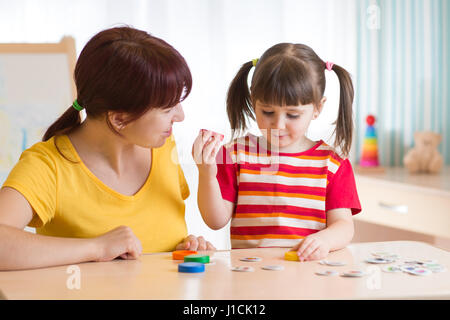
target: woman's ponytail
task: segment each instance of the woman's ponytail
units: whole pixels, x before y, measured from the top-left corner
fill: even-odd
[[[239,136],[247,127],[247,118],[255,120],[254,112],[251,101],[250,93],[247,81],[249,73],[253,66],[253,62],[250,61],[242,65],[242,66],[231,83],[227,95],[227,112],[231,128],[233,131],[233,138]]]
[[[52,136],[66,134],[81,124],[80,112],[72,106],[70,106],[47,130],[44,135],[42,140],[45,141],[49,140]]]
[[[354,96],[354,90],[350,74],[343,68],[334,64],[332,68],[335,72],[339,80],[340,86],[340,95],[338,117],[335,123],[336,124],[335,133],[335,147],[339,147],[344,156],[348,156],[352,143],[353,127],[352,108]]]

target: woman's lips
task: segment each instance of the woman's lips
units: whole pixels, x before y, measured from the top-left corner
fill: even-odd
[[[164,135],[169,136],[172,134],[172,128],[169,130],[164,132]]]

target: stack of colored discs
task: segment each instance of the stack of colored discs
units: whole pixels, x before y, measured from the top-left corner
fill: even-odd
[[[192,262],[205,263],[209,263],[210,261],[210,257],[207,255],[201,255],[195,254],[197,255],[189,255],[184,257],[184,262]]]
[[[366,133],[363,141],[362,148],[362,153],[361,158],[359,164],[362,167],[379,167],[378,152],[378,148],[376,130],[374,126],[375,121],[375,117],[373,115],[369,115],[366,119],[367,125]]]
[[[299,261],[299,257],[298,256],[297,251],[287,251],[285,254],[285,260],[294,261]]]
[[[205,266],[203,263],[193,262],[186,262],[184,263],[180,263],[178,266],[178,272],[189,273],[197,273],[204,272],[205,270]]]
[[[183,250],[172,251],[172,258],[175,260],[184,260],[184,258],[185,256],[198,254],[198,252],[197,251]]]

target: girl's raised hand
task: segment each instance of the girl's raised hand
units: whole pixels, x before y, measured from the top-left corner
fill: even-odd
[[[208,130],[202,129],[197,137],[194,142],[192,150],[192,155],[195,162],[198,167],[200,175],[215,177],[217,173],[216,160],[217,153],[220,149],[224,136],[220,134]]]

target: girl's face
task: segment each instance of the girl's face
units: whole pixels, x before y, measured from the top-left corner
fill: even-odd
[[[180,103],[173,107],[168,109],[153,108],[149,110],[138,119],[126,125],[120,129],[120,126],[118,127],[120,132],[126,139],[134,144],[147,148],[156,148],[161,147],[172,133],[172,126],[174,122],[180,122],[184,120],[184,113]]]
[[[293,106],[281,106],[268,105],[256,100],[255,109],[255,113],[257,124],[266,140],[270,143],[272,147],[281,152],[297,152],[305,140],[305,135],[312,119],[316,119],[320,113],[321,108],[314,108],[313,104]],[[323,103],[327,98],[323,98]]]

